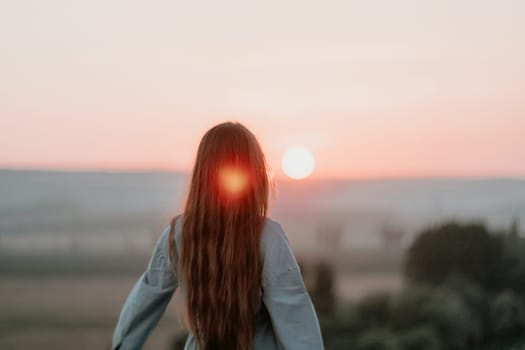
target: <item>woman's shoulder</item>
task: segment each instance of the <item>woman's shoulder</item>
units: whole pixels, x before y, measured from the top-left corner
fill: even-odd
[[[272,285],[278,285],[282,286],[297,282],[297,276],[300,276],[300,270],[290,244],[283,228],[280,223],[271,219],[267,219],[263,230],[260,242],[260,255],[263,268],[262,283],[263,287],[268,288]]]
[[[183,214],[179,214],[175,216],[174,216],[170,224],[170,229],[172,224],[173,226],[174,224],[173,231],[174,238],[175,240],[177,245],[179,245],[180,244],[182,229]]]
[[[281,245],[289,245],[289,242],[285,232],[282,226],[279,222],[275,220],[270,218],[266,218],[261,235],[260,241],[261,245],[261,250],[263,253],[265,249],[270,248]]]

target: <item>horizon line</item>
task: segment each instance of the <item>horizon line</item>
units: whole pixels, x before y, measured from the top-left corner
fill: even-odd
[[[472,181],[495,180],[504,180],[525,181],[525,175],[504,175],[498,174],[486,175],[434,174],[432,175],[424,174],[418,175],[379,176],[361,177],[341,177],[317,176],[297,180],[281,175],[274,177],[274,180],[300,183],[303,182],[318,182],[329,181],[333,182],[342,181],[396,181],[411,180],[415,181],[420,180],[468,180]],[[177,169],[136,169],[130,168],[126,169],[90,168],[73,168],[51,167],[10,167],[0,166],[0,171],[25,172],[72,173],[96,173],[119,174],[154,174],[171,173],[189,176],[192,171]]]

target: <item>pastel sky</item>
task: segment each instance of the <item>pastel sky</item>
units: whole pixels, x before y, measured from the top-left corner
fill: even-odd
[[[450,0],[276,1],[118,1],[110,0],[70,1],[18,1],[0,2],[0,168],[116,169],[121,170],[190,170],[201,135],[214,124],[228,119],[243,122],[259,137],[271,165],[279,175],[280,157],[287,147],[299,145],[310,148],[317,159],[315,178],[364,178],[422,176],[525,176],[525,3],[521,1]]]

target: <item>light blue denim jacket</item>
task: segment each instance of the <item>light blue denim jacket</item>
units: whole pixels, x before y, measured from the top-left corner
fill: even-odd
[[[281,225],[271,219],[267,219],[260,240],[260,254],[263,267],[262,276],[261,297],[258,307],[256,329],[253,346],[255,350],[262,349],[266,350],[281,349],[320,350],[324,349],[318,320],[313,305],[305,287],[298,265]],[[146,270],[133,287],[123,307],[113,335],[112,349],[128,350],[141,349],[148,336],[162,316],[176,289],[180,284],[170,264],[168,250],[169,226],[164,229],[157,242]],[[175,235],[176,246],[180,246],[181,230],[181,218],[175,224]],[[196,348],[191,332],[186,341],[185,350],[192,350]],[[181,283],[180,287],[184,294],[185,286]]]

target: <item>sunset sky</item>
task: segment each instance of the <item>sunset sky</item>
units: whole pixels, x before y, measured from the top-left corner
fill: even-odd
[[[305,146],[313,152],[317,164],[313,178],[370,178],[432,176],[502,176],[525,177],[525,1],[510,1],[407,1],[244,1],[2,1],[0,11],[0,168],[108,169],[113,170],[190,170],[201,135],[217,122],[228,120],[241,121],[259,137],[273,170],[280,174],[280,157],[289,146]]]

